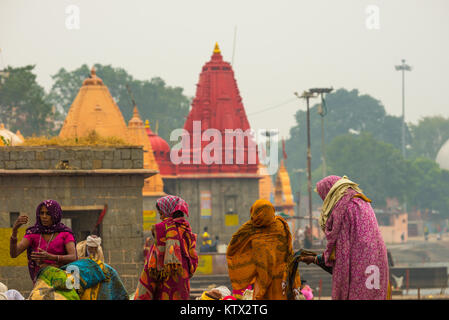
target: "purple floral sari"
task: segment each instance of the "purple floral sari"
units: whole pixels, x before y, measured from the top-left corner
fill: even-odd
[[[332,279],[332,300],[380,300],[387,299],[387,294],[389,274],[387,254],[387,250],[379,229],[375,214],[369,202],[358,196],[357,192],[350,188],[342,198],[335,205],[326,223],[325,230],[327,245],[324,255],[324,260],[326,265],[333,268]],[[331,188],[342,177],[334,176],[328,176],[317,183],[317,192],[324,201]],[[335,255],[331,255],[335,249]]]

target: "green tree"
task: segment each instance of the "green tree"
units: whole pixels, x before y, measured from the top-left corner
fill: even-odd
[[[402,156],[401,152],[390,144],[376,140],[370,133],[363,133],[358,136],[349,134],[340,136],[334,139],[328,148],[328,153],[329,165],[333,168],[331,174],[342,176],[345,175],[350,179],[358,183],[367,196],[373,200],[373,205],[382,207],[385,206],[387,198],[396,198],[401,202],[406,194],[405,186],[407,181],[407,166]]]
[[[33,134],[40,135],[50,135],[54,134],[54,121],[58,114],[53,110],[51,105],[46,98],[45,90],[36,81],[36,76],[33,72],[35,65],[29,65],[24,67],[14,68],[10,66],[3,70],[0,81],[0,120],[12,131],[20,130],[24,136],[29,136]]]
[[[172,130],[183,127],[187,115],[189,111],[190,99],[183,94],[183,89],[179,87],[169,87],[160,77],[155,77],[150,80],[139,80],[135,79],[127,71],[122,68],[117,68],[107,65],[95,64],[96,73],[103,81],[118,105],[126,121],[129,121],[132,115],[133,106],[131,98],[126,86],[129,86],[133,95],[141,116],[143,120],[149,119],[153,132],[155,129],[155,122],[158,121],[158,134],[168,142]],[[54,84],[49,95],[52,102],[67,113],[84,80],[90,75],[90,71],[87,65],[83,65],[74,71],[68,72],[62,68],[58,73],[53,76]]]
[[[418,158],[413,160],[408,160],[407,171],[407,178],[405,187],[408,195],[408,203],[412,206],[418,209],[427,209],[440,211],[438,212],[449,217],[449,171],[440,169],[437,163],[427,158]]]
[[[425,157],[432,160],[435,160],[439,150],[442,146],[449,138],[449,118],[445,118],[441,116],[435,116],[431,117],[425,117],[419,120],[418,124],[415,125],[411,124],[410,126],[412,138],[411,143],[410,154],[412,158]]]
[[[368,95],[360,95],[358,90],[354,89],[350,91],[342,88],[327,95],[325,98],[327,113],[324,118],[325,134],[325,144],[329,145],[333,139],[339,136],[347,134],[348,132],[369,133],[377,140],[388,143],[400,149],[401,143],[401,118],[386,114],[385,108],[380,101]],[[286,141],[286,150],[288,154],[287,166],[289,170],[289,174],[292,175],[294,169],[307,167],[307,138],[306,111],[300,110],[296,114],[296,121],[297,125],[291,128],[290,133],[290,139]],[[310,109],[310,113],[312,168],[313,171],[320,166],[322,153],[321,148],[321,117],[318,113],[318,104],[319,98],[309,100],[312,103],[316,102]],[[295,178],[292,185],[295,192],[299,186]],[[407,128],[406,135],[408,141],[410,141],[410,135]],[[325,164],[329,165],[328,160]]]

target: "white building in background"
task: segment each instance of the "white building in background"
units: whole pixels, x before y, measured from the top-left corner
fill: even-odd
[[[449,170],[449,140],[445,142],[439,151],[436,158],[436,161],[442,169],[444,169]]]

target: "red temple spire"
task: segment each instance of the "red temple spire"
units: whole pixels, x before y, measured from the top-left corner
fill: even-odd
[[[197,86],[196,95],[192,103],[192,108],[183,127],[190,134],[190,145],[189,164],[183,163],[178,166],[178,173],[258,173],[258,161],[254,137],[250,139],[244,136],[244,146],[239,146],[234,137],[232,146],[226,144],[226,131],[233,131],[250,132],[250,127],[236,82],[233,70],[230,63],[224,61],[219,47],[216,42],[210,61],[203,66]],[[204,162],[204,148],[213,142],[219,144],[222,148],[215,148],[211,155],[219,160],[221,152],[221,164]],[[212,131],[221,135],[221,141],[215,141],[215,135],[209,140],[204,141],[204,132],[208,129],[213,129]],[[200,135],[195,135],[202,140],[195,140],[194,129],[200,129]],[[243,156],[243,163],[236,158]]]

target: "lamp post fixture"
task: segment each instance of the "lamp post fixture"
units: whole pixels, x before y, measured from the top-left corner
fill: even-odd
[[[411,66],[410,66],[405,63],[405,59],[401,59],[402,63],[403,64],[395,66],[396,71],[401,71],[402,73],[402,152],[404,159],[406,155],[405,152],[405,101],[405,71],[410,71],[412,70]]]
[[[273,129],[269,130],[264,130],[260,133],[268,139],[267,144],[267,151],[265,152],[268,152],[268,150],[271,150],[271,137],[276,137],[279,133],[280,132],[276,129]],[[267,156],[266,153],[265,156]]]
[[[300,99],[305,99],[307,103],[307,171],[308,185],[309,219],[309,225],[311,234],[313,229],[312,218],[312,193],[311,170],[311,152],[310,129],[310,119],[309,102],[310,98],[318,97],[312,93],[305,90],[301,96],[297,92],[293,93]]]
[[[325,100],[322,94],[329,93],[333,90],[332,86],[331,88],[313,88],[309,89],[309,92],[319,94],[321,98],[321,104],[319,107],[318,113],[321,117],[321,138],[322,160],[322,172],[323,178],[327,176],[327,171],[325,155],[325,149],[324,128],[324,117],[327,113],[327,108],[325,104]]]

